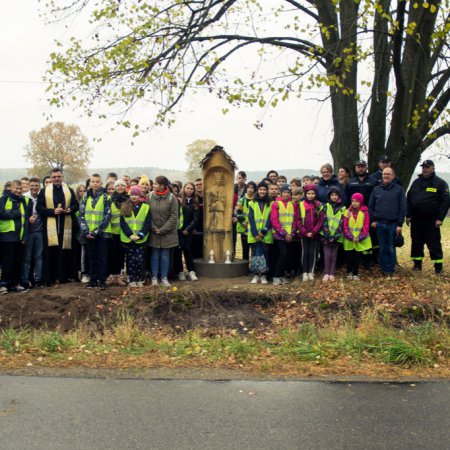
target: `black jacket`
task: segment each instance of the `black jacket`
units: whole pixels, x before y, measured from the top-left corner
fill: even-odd
[[[5,221],[14,220],[15,230],[10,232],[0,233],[0,241],[5,242],[18,242],[27,238],[28,229],[29,209],[24,198],[15,195],[8,191],[0,199],[0,220]],[[23,204],[25,213],[24,232],[21,240],[20,234],[22,229],[22,215],[20,209],[20,204]],[[8,199],[10,199],[12,203],[12,210],[6,210],[6,204]]]
[[[345,190],[342,185],[339,181],[335,174],[327,182],[321,177],[317,186],[317,199],[323,204],[327,203],[329,199],[328,200],[329,187],[335,187],[339,188],[341,201],[344,206],[347,202],[346,194]]]
[[[374,188],[377,184],[377,181],[367,174],[363,180],[361,181],[358,176],[350,178],[346,186],[346,194],[347,200],[346,204],[348,207],[351,203],[351,196],[356,193],[361,193],[363,196],[365,205],[369,205],[370,197]]]
[[[199,208],[194,206],[193,199],[186,198],[186,205],[182,204],[183,220],[183,226],[181,227],[181,231],[186,230],[192,232],[195,228],[197,224],[199,213]]]
[[[394,182],[387,185],[381,184],[375,187],[372,192],[369,203],[369,214],[371,222],[375,221],[382,223],[395,223],[401,227],[404,221],[406,212],[406,198],[402,187]]]
[[[448,211],[450,205],[449,188],[446,182],[433,173],[430,177],[424,178],[421,174],[412,184],[407,195],[407,218],[428,218],[443,221]]]

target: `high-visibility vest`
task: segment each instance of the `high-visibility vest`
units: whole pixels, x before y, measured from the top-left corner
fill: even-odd
[[[111,219],[107,226],[105,230],[106,233],[110,233],[115,235],[119,235],[120,233],[120,208],[117,207],[114,202],[111,202]]]
[[[254,217],[257,231],[259,232],[264,229],[265,225],[270,217],[271,205],[265,204],[263,212],[261,213],[259,205],[256,201],[252,201],[247,205],[254,211]],[[264,236],[261,241],[268,244],[273,244],[273,231],[271,228]],[[249,225],[248,234],[248,242],[249,244],[257,242],[255,238],[251,232],[251,228]]]
[[[344,216],[348,218],[348,225],[353,237],[359,237],[363,228],[364,224],[364,213],[360,210],[359,210],[355,221],[354,215],[348,210],[344,211]],[[344,240],[344,250],[348,251],[352,250],[363,251],[369,250],[372,246],[370,235],[368,235],[364,240],[356,242],[356,243],[347,239]]]
[[[244,222],[248,222],[249,200],[245,196],[239,199],[239,203],[242,207],[242,214],[244,217]],[[242,222],[237,222],[236,225],[236,229],[237,233],[243,233],[247,232],[248,227],[245,227]]]
[[[0,220],[0,233],[15,232],[15,221],[12,219],[8,220]],[[24,232],[25,220],[25,210],[24,206],[22,202],[20,202],[21,222],[20,239],[22,240]],[[8,211],[12,210],[13,203],[9,197],[5,204],[5,210]]]
[[[300,209],[300,213],[302,220],[303,221],[306,216],[306,209],[304,203],[304,201],[301,201],[299,205]],[[322,203],[321,205],[320,203],[319,212],[322,211],[323,207]]]
[[[179,210],[178,225],[178,229],[181,230],[184,224],[184,215],[182,205],[180,204]]]
[[[142,230],[146,218],[149,213],[150,208],[148,204],[144,203],[141,203],[141,207],[136,217],[133,210],[130,217],[124,217],[125,221],[132,231],[135,236]],[[131,239],[125,234],[121,227],[120,232],[121,242],[130,243]],[[149,234],[147,233],[144,238],[134,242],[138,244],[146,242],[148,238]]]
[[[85,211],[84,218],[90,232],[97,230],[103,221],[104,215],[104,199],[105,195],[102,194],[93,208],[92,204],[92,196],[85,197]]]
[[[335,236],[337,230],[341,221],[342,216],[345,212],[346,209],[344,205],[338,209],[335,214],[332,205],[328,203],[326,205],[326,214],[330,235],[331,237]],[[339,242],[342,242],[342,234],[338,239]],[[321,231],[321,234],[324,235],[323,231]]]
[[[280,223],[282,227],[288,234],[292,234],[292,227],[294,219],[294,207],[292,201],[288,201],[285,208],[284,204],[281,200],[277,201],[278,207],[278,215]]]

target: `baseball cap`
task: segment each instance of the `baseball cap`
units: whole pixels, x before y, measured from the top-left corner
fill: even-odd
[[[433,166],[434,168],[434,162],[431,160],[424,160],[420,166],[422,167],[424,166],[428,166],[426,167]]]
[[[379,158],[379,162],[390,161],[391,161],[391,159],[388,155],[384,154],[385,155],[380,155]]]
[[[363,160],[358,160],[355,164],[355,166],[367,166],[367,162]]]

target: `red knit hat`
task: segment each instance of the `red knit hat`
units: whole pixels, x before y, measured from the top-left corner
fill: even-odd
[[[362,206],[364,203],[364,198],[362,194],[360,193],[355,193],[351,196],[351,200],[355,200],[358,201]]]

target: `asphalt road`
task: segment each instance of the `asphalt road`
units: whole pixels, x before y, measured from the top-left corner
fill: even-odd
[[[8,376],[0,376],[0,449],[178,449],[359,449],[450,449],[450,383],[340,383],[285,381],[223,381],[115,379]]]

